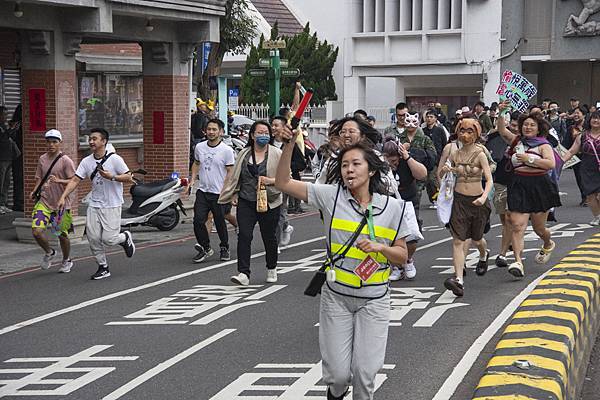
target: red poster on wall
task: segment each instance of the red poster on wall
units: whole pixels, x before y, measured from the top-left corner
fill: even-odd
[[[33,132],[43,132],[47,130],[46,125],[46,109],[45,88],[30,88],[29,91],[29,108],[30,130]]]
[[[160,111],[153,111],[153,144],[164,144],[165,137],[164,124],[164,112]]]

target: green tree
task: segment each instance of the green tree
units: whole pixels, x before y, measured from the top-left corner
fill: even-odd
[[[281,78],[281,102],[291,104],[293,97],[294,86],[296,81],[301,81],[305,88],[312,88],[315,92],[311,103],[322,104],[328,100],[337,100],[335,84],[332,74],[332,70],[337,58],[339,49],[325,41],[321,42],[318,38],[316,32],[311,34],[308,22],[302,32],[290,37],[279,35],[277,23],[271,30],[270,40],[282,39],[286,41],[286,48],[280,50],[280,58],[289,60],[289,68],[298,68],[301,74],[299,78]],[[258,46],[252,46],[246,61],[246,70],[241,83],[241,101],[246,104],[262,103],[266,104],[268,100],[268,83],[266,77],[253,77],[249,75],[249,69],[259,68],[259,58],[269,58],[269,51],[261,48],[265,39],[261,36]]]
[[[225,6],[225,15],[220,18],[220,42],[213,43],[209,57],[207,67],[201,75],[199,66],[195,69],[198,71],[197,78],[198,95],[205,99],[210,98],[209,81],[209,77],[218,75],[225,54],[229,52],[237,55],[242,54],[252,45],[252,42],[257,33],[257,25],[250,13],[249,0],[227,0]],[[196,57],[198,63],[201,61]]]

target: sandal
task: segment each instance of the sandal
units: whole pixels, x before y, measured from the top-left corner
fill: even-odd
[[[488,269],[488,260],[490,255],[490,251],[486,249],[486,257],[485,261],[481,260],[478,261],[475,272],[479,276],[484,276]]]
[[[524,273],[524,268],[522,263],[520,262],[514,262],[513,264],[512,262],[508,268],[508,272],[512,275],[517,278],[523,278],[525,274]]]
[[[551,241],[551,246],[550,248],[546,248],[542,247],[536,255],[535,258],[535,262],[539,264],[544,264],[548,262],[550,258],[552,253],[556,246],[556,243],[553,241]]]
[[[463,284],[460,283],[456,277],[452,277],[447,279],[446,279],[444,283],[445,288],[451,291],[454,295],[458,297],[462,297],[464,294],[464,288]]]

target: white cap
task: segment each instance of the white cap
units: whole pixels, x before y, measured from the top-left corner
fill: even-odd
[[[470,108],[467,106],[463,106],[461,110],[462,110],[462,113],[468,113],[470,112]]]
[[[45,133],[45,138],[48,139],[56,139],[60,141],[62,141],[62,136],[61,132],[56,129],[51,129]]]
[[[455,113],[457,115],[462,115],[462,111],[461,109],[457,109]]]

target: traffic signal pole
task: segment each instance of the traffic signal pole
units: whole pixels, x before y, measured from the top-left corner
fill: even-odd
[[[270,50],[270,67],[268,72],[269,92],[269,113],[271,117],[277,115],[280,105],[280,87],[281,71],[279,51],[278,49]]]

